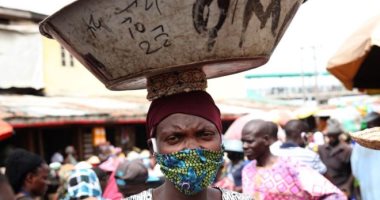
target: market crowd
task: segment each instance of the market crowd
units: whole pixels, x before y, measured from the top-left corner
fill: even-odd
[[[224,151],[220,165],[214,165],[204,162],[205,170],[215,168],[215,176],[210,177],[210,182],[213,187],[244,194],[251,199],[352,199],[376,200],[380,198],[380,193],[376,188],[380,182],[380,178],[376,168],[380,159],[380,152],[363,147],[350,140],[339,121],[323,115],[317,119],[317,130],[311,130],[307,121],[300,119],[289,120],[286,124],[280,125],[264,120],[252,120],[245,124],[241,132],[241,140],[235,140],[223,139],[223,147]],[[40,156],[22,149],[15,149],[10,153],[0,176],[0,200],[20,200],[43,199],[57,200],[92,199],[115,200],[123,199],[160,186],[168,179],[175,184],[170,175],[177,176],[179,172],[169,169],[166,163],[156,159],[165,159],[165,155],[152,155],[153,149],[123,151],[109,143],[105,143],[97,147],[97,154],[90,157],[86,160],[79,161],[75,150],[73,146],[68,146],[63,154],[55,153],[49,161],[43,160]],[[372,112],[363,118],[363,129],[380,126],[380,113]],[[192,195],[197,192],[196,188],[192,190],[177,186],[178,191]],[[285,138],[279,137],[279,133],[285,133]],[[169,142],[174,142],[179,138],[171,138]],[[129,199],[142,199],[135,196]],[[195,182],[200,185],[209,183]],[[210,152],[201,152],[206,155]],[[200,137],[212,137],[207,135]]]

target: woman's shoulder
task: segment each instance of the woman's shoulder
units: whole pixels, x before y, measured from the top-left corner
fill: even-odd
[[[152,189],[147,189],[149,190],[146,190],[138,194],[134,195],[133,195],[124,199],[125,200],[152,200]]]
[[[253,198],[238,192],[227,190],[218,188],[220,191],[221,189],[222,195],[222,200],[253,200]]]

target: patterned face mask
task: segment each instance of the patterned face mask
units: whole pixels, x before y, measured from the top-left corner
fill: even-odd
[[[217,151],[213,151],[202,149],[186,149],[181,151],[173,153],[167,154],[161,154],[155,153],[156,159],[161,167],[161,171],[165,174],[167,179],[173,183],[177,189],[186,195],[193,195],[198,193],[209,186],[213,182],[220,167],[223,161],[223,150]]]

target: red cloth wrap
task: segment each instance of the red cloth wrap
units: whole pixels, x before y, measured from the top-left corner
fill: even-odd
[[[164,119],[172,114],[179,113],[192,115],[204,118],[214,124],[218,130],[221,135],[222,131],[221,115],[219,110],[211,96],[207,92],[203,91],[194,91],[190,92],[185,92],[163,97],[153,100],[150,106],[147,116],[147,129],[148,139],[154,136],[152,130]]]

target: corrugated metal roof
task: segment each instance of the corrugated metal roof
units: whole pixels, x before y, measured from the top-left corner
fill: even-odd
[[[45,97],[26,95],[0,95],[0,118],[8,122],[15,127],[46,126],[55,126],[67,124],[90,124],[94,123],[98,124],[111,123],[144,123],[150,102],[142,97],[53,97]],[[271,108],[254,102],[239,100],[230,101],[225,100],[221,101],[216,101],[220,109],[224,120],[232,120],[242,115],[249,113],[254,113],[259,110]]]
[[[131,99],[127,101],[113,98],[99,97],[44,97],[25,95],[0,95],[0,117],[7,121],[11,124],[17,126],[22,126],[40,124],[40,125],[70,123],[103,123],[107,122],[122,123],[126,123],[138,120],[143,121],[145,118],[145,114],[148,108],[149,103],[143,103],[135,102]]]

